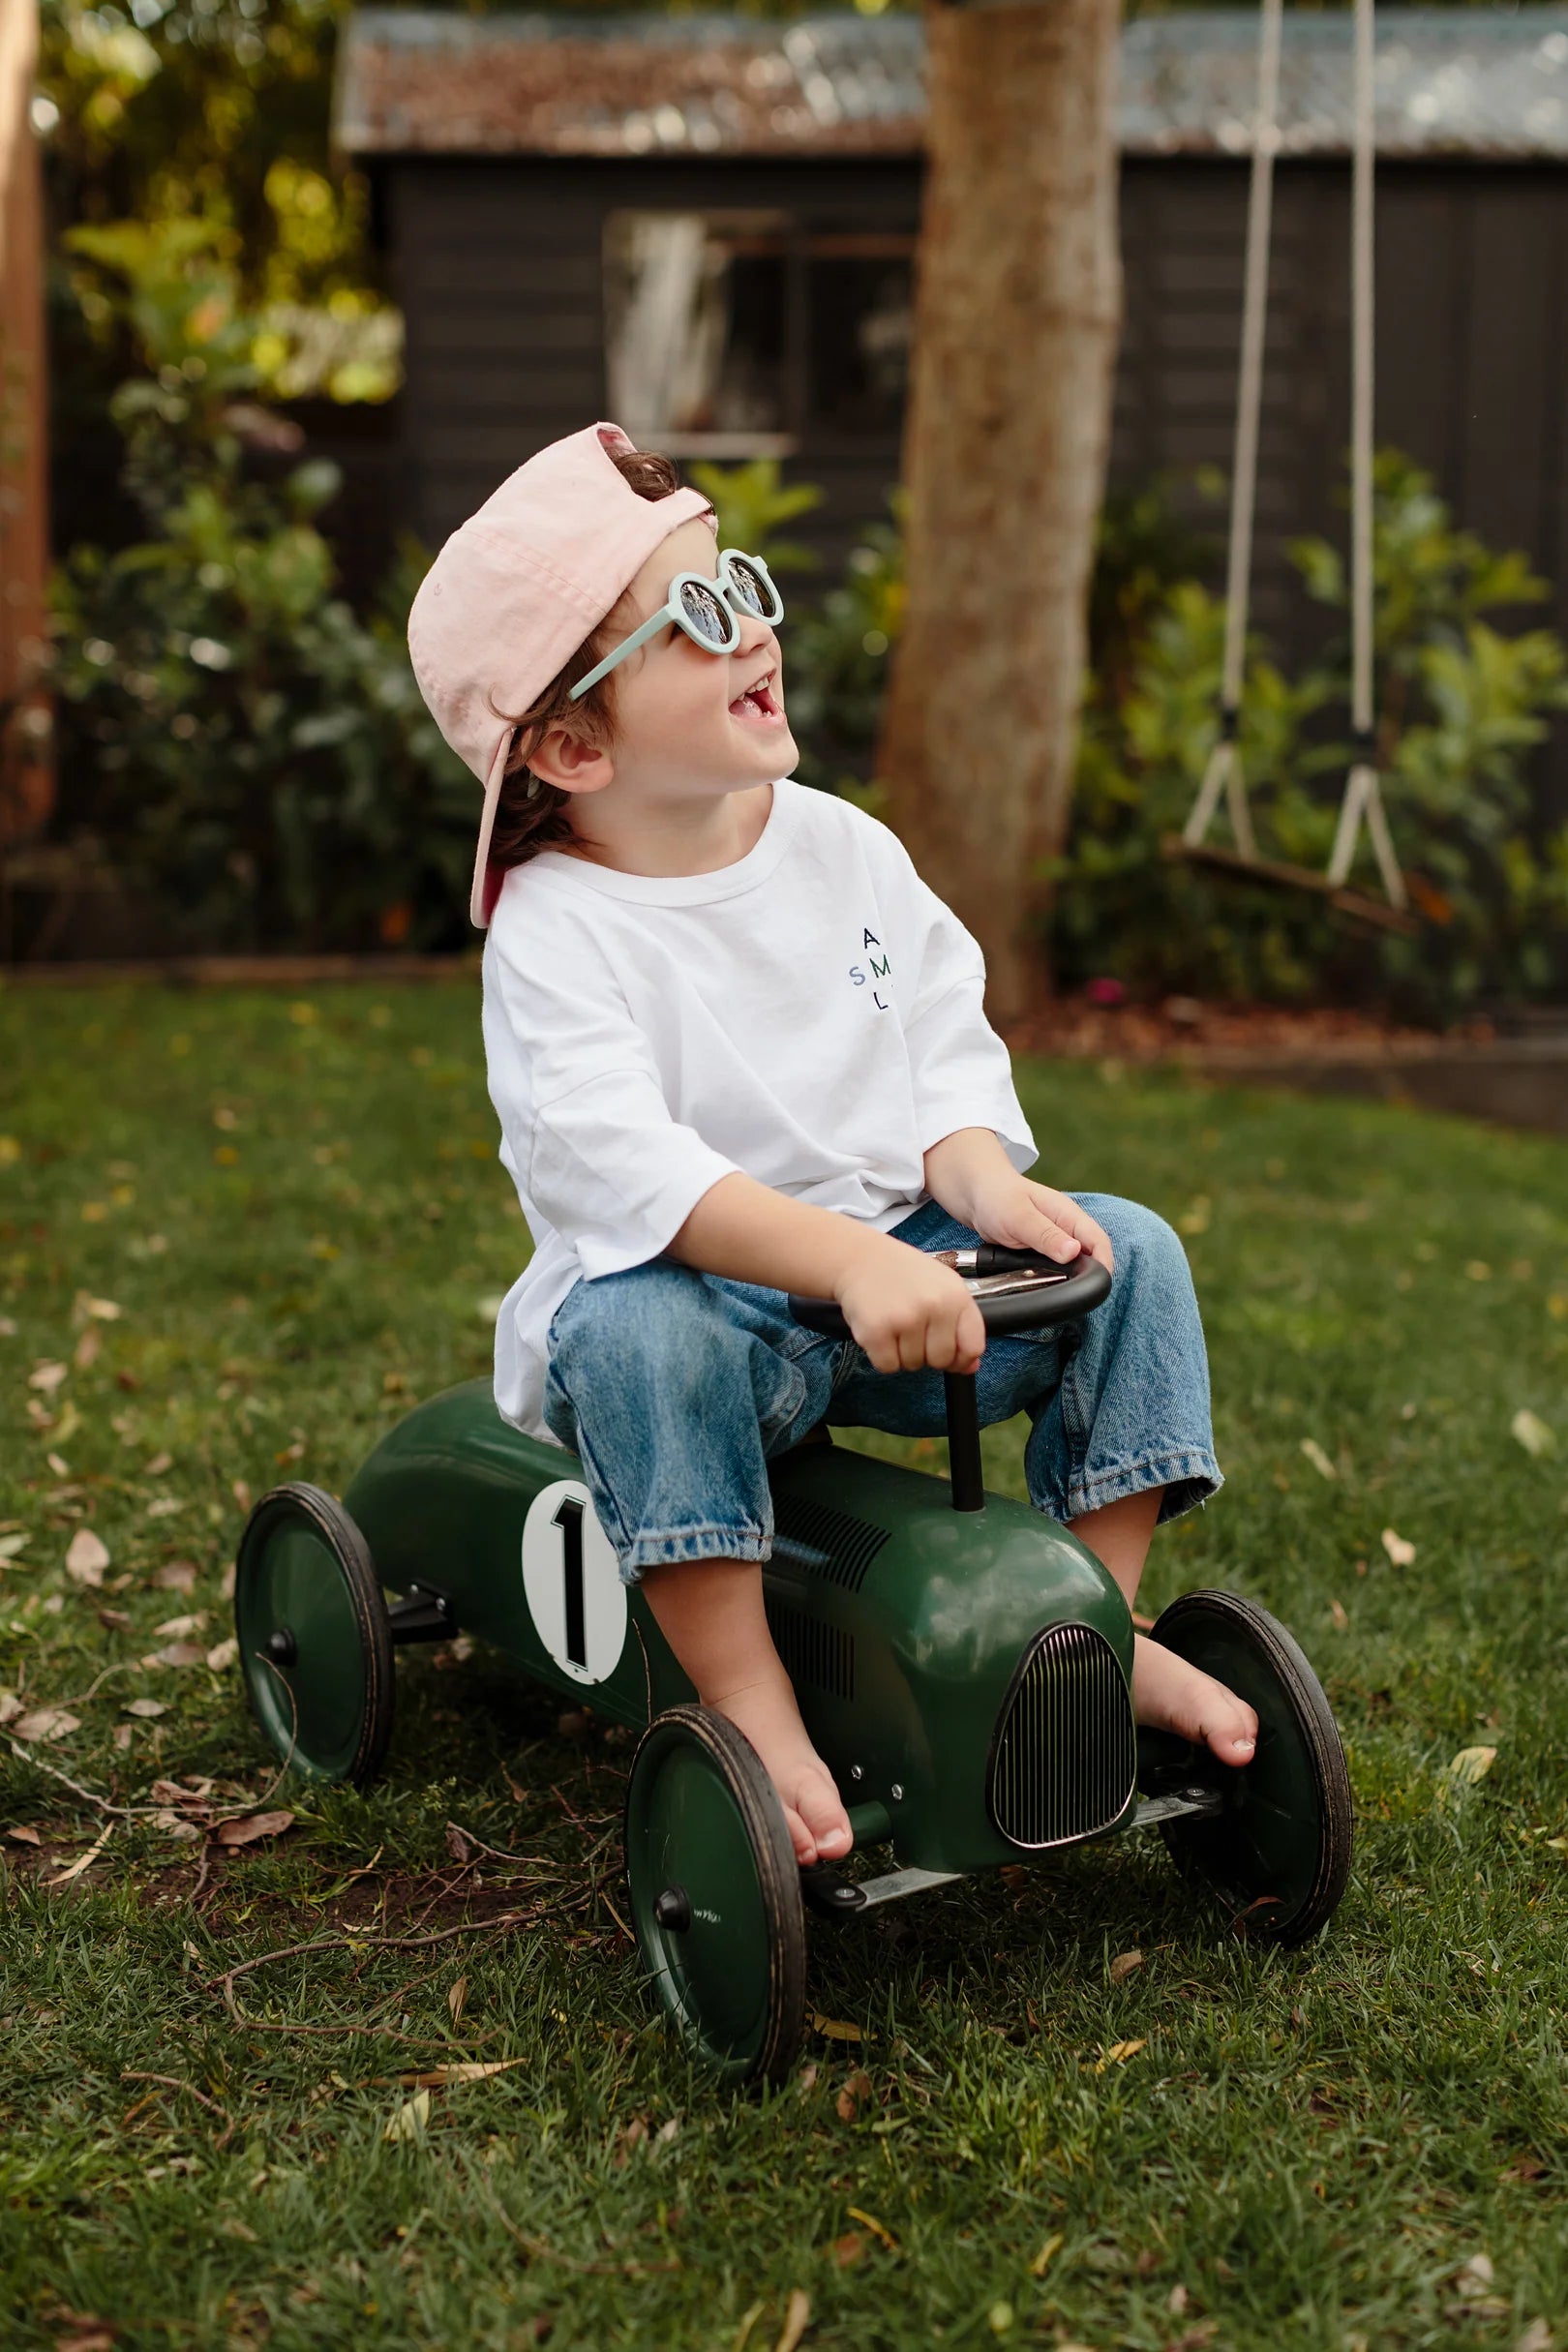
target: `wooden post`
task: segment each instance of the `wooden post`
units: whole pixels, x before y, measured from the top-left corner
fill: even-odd
[[[986,955],[992,1016],[1019,1014],[1047,983],[1042,933],[1050,890],[1040,870],[1065,841],[1087,629],[1087,596],[1106,459],[1120,304],[1113,100],[1119,0],[972,0],[928,7],[928,167],[919,256],[913,378],[905,430],[908,613],[890,686],[878,761],[893,822],[921,871],[978,938]]]
[[[30,116],[38,54],[37,0],[0,0],[0,848],[39,830],[50,812],[53,792],[48,704],[39,685],[46,648],[46,356],[43,281],[43,205],[40,157]]]

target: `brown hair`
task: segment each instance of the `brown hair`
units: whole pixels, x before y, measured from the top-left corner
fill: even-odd
[[[613,672],[574,703],[569,690],[611,649],[614,612],[587,639],[527,710],[519,714],[498,801],[489,853],[490,864],[500,870],[524,863],[544,850],[571,839],[570,795],[533,776],[528,762],[552,728],[569,720],[574,732],[595,746],[606,746],[614,739]],[[625,451],[612,461],[637,495],[653,502],[671,495],[680,487],[677,469],[669,458],[650,452]]]

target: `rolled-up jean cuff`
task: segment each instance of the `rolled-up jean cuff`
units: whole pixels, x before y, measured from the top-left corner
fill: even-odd
[[[640,1531],[619,1565],[622,1583],[640,1583],[648,1568],[693,1560],[725,1558],[759,1563],[771,1553],[771,1540],[759,1529],[735,1529],[705,1523],[658,1532]]]
[[[1135,1493],[1161,1489],[1164,1490],[1157,1525],[1167,1524],[1206,1502],[1225,1483],[1214,1455],[1202,1449],[1162,1455],[1095,1473],[1074,1481],[1068,1493],[1069,1517],[1074,1520]]]

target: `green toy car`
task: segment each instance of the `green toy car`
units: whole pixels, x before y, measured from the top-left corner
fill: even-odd
[[[282,1485],[255,1505],[238,1549],[235,1627],[252,1707],[274,1751],[306,1776],[366,1783],[381,1765],[393,1723],[395,1648],[464,1632],[493,1644],[550,1688],[643,1734],[627,1777],[624,1854],[635,1936],[657,2000],[687,2049],[726,2081],[782,2080],[799,2048],[805,2018],[805,1910],[837,1920],[976,1871],[1155,1824],[1181,1871],[1251,1936],[1299,1945],[1330,1918],[1347,1884],[1353,1826],[1344,1754],[1322,1689],[1292,1636],[1257,1604],[1217,1590],[1188,1593],[1163,1612],[1153,1635],[1251,1704],[1260,1721],[1254,1761],[1238,1771],[1181,1739],[1135,1731],[1130,1695],[1134,1626],[1119,1587],[1082,1543],[1025,1504],[983,1493],[974,1376],[946,1374],[951,1484],[833,1445],[825,1427],[770,1464],[777,1531],[764,1576],[769,1621],[810,1736],[847,1801],[857,1851],[891,1847],[891,1866],[857,1880],[840,1862],[799,1869],[774,1789],[754,1749],[726,1716],[699,1704],[639,1589],[623,1584],[574,1456],[522,1434],[498,1417],[488,1381],[466,1383],[417,1407],[376,1447],[341,1502],[305,1484]],[[991,1334],[1036,1328],[1086,1314],[1106,1294],[1110,1277],[1089,1258],[1066,1269],[988,1246],[957,1256]],[[827,1333],[847,1330],[830,1302],[791,1300],[798,1319]]]

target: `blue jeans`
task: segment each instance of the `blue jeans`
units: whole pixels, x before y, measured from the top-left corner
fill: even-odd
[[[628,1583],[661,1563],[711,1556],[762,1561],[771,1551],[773,1516],[766,1463],[823,1420],[916,1436],[945,1432],[944,1375],[930,1369],[881,1374],[855,1342],[823,1337],[795,1323],[780,1291],[710,1276],[663,1257],[573,1286],[552,1322],[544,1417],[555,1435],[579,1454],[595,1509]],[[1023,1453],[1026,1487],[1035,1508],[1064,1522],[1143,1490],[1162,1489],[1161,1523],[1190,1511],[1223,1483],[1213,1453],[1206,1353],[1191,1276],[1178,1236],[1149,1210],[1111,1195],[1074,1194],[1111,1238],[1117,1267],[1108,1299],[1083,1319],[1035,1333],[990,1338],[976,1378],[981,1426],[1028,1412],[1033,1426]],[[979,1237],[929,1200],[893,1229],[897,1237],[926,1251],[973,1245]]]

